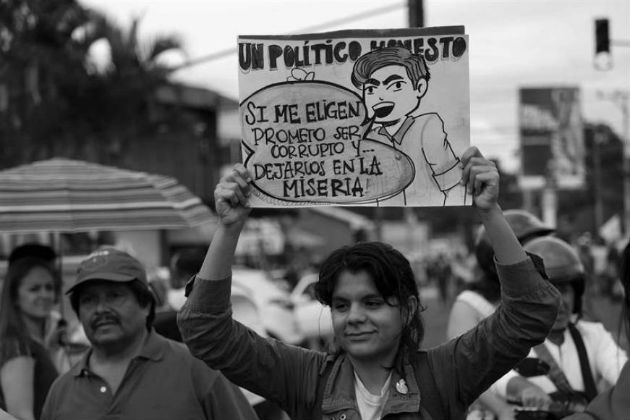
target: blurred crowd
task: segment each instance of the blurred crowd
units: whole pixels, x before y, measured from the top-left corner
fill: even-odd
[[[63,287],[59,267],[61,262],[52,246],[29,242],[13,249],[7,260],[0,303],[0,408],[18,419],[81,418],[99,417],[102,412],[114,414],[118,403],[126,405],[127,415],[135,410],[147,418],[147,401],[162,395],[175,410],[170,412],[156,402],[155,413],[190,414],[196,418],[225,418],[227,412],[238,418],[287,419],[287,415],[273,402],[247,390],[240,389],[190,355],[185,347],[173,347],[170,342],[183,342],[176,316],[186,301],[186,284],[201,269],[207,250],[197,248],[181,249],[172,256],[169,266],[147,271],[135,257],[112,247],[99,248],[81,263],[69,289]],[[597,394],[612,389],[626,360],[626,339],[621,329],[611,334],[603,327],[591,305],[604,301],[618,305],[625,299],[621,272],[628,263],[623,244],[603,244],[584,234],[571,244],[555,237],[555,231],[525,211],[505,211],[508,222],[527,251],[542,257],[550,281],[566,296],[569,311],[555,322],[562,324],[514,370],[489,388],[470,408],[467,419],[492,419],[555,418],[584,410]],[[334,345],[330,308],[317,301],[314,288],[318,278],[316,263],[271,270],[243,266],[234,268],[231,299],[234,318],[262,336],[320,351],[328,351]],[[501,291],[494,263],[494,253],[482,227],[471,252],[437,252],[426,256],[415,266],[417,286],[425,297],[435,291],[436,301],[450,312],[446,336],[453,340],[493,314],[500,300]],[[583,336],[592,374],[584,376],[582,356],[571,357],[577,346],[564,349],[576,334]],[[144,358],[136,375],[115,369],[134,347]],[[121,302],[128,304],[129,294],[136,296],[127,312],[99,315],[99,306]],[[174,401],[184,392],[191,392],[196,401],[181,400],[182,409]],[[122,326],[121,338],[100,324]],[[72,311],[62,305],[64,293],[68,293]],[[529,413],[551,413],[549,417],[525,417]],[[109,380],[98,382],[93,375],[101,370],[100,376]],[[161,361],[153,366],[142,365],[153,359]],[[169,384],[181,388],[174,395]],[[152,396],[138,391],[151,388]],[[152,383],[143,386],[133,380]]]
[[[418,280],[421,287],[432,287],[437,291],[441,302],[448,306],[461,291],[470,287],[477,282],[482,273],[475,254],[475,250],[468,252],[459,248],[454,251],[449,252],[441,250],[430,254],[422,258],[416,266]],[[605,297],[617,302],[621,301],[623,297],[623,287],[618,280],[621,261],[621,254],[625,245],[622,240],[608,243],[601,239],[594,240],[589,232],[578,235],[576,240],[569,243],[577,252],[586,274],[588,293],[588,297]]]

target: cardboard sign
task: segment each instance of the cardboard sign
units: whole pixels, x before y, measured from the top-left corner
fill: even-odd
[[[471,204],[464,187],[459,184],[462,174],[459,157],[469,145],[469,90],[468,39],[462,26],[414,29],[342,31],[326,33],[288,36],[240,36],[238,40],[240,108],[243,162],[252,175],[254,190],[250,205],[258,207],[337,205],[408,206],[442,206]]]

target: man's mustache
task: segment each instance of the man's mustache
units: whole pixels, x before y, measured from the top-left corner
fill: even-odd
[[[119,318],[113,315],[109,314],[102,314],[104,315],[99,315],[94,317],[90,323],[90,328],[94,329],[103,324],[113,323],[118,324],[119,324]]]

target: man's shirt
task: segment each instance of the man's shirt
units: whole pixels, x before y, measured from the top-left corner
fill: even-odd
[[[445,204],[465,204],[465,188],[459,184],[462,172],[458,165],[460,160],[453,150],[445,132],[444,124],[439,115],[435,113],[408,116],[399,129],[392,136],[387,132],[386,128],[376,124],[368,134],[367,138],[386,144],[403,153],[409,157],[413,163],[415,176],[410,185],[402,192],[382,201],[388,205],[408,205],[415,206],[424,205],[441,206]]]
[[[575,324],[583,339],[593,377],[597,385],[603,378],[610,385],[616,382],[623,367],[627,360],[626,353],[616,343],[611,335],[601,323],[580,320]],[[559,346],[546,339],[544,344],[555,361],[563,372],[572,388],[577,391],[584,391],[585,389],[577,348],[567,328],[564,332],[564,342]],[[545,393],[557,392],[557,388],[547,375],[526,378],[531,382],[540,387]],[[510,379],[518,375],[515,371],[511,371],[497,382],[497,387],[500,394],[505,397],[507,396],[507,385]],[[533,348],[527,357],[538,357]]]
[[[90,371],[88,362],[91,351],[68,372],[55,381],[46,400],[42,415],[42,420],[129,419],[179,419],[257,419],[256,415],[241,392],[218,372],[207,367],[203,362],[194,358],[182,344],[167,339],[152,331],[138,356],[131,361],[116,393],[112,393],[109,386],[102,378]]]

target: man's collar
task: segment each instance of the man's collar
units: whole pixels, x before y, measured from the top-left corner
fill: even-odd
[[[388,138],[390,141],[399,145],[402,143],[403,138],[413,123],[415,117],[411,115],[406,117],[404,121],[394,134],[392,135],[387,131],[386,127],[381,124],[373,128],[376,132]]]
[[[164,347],[163,345],[166,339],[158,334],[152,329],[149,333],[141,350],[138,357],[145,358],[154,361],[158,361],[162,359],[164,351]]]
[[[157,334],[155,331],[151,330],[147,336],[143,345],[139,353],[135,358],[139,358],[151,360],[156,362],[162,359],[164,351],[163,343],[167,340],[165,338]],[[88,350],[74,367],[72,367],[70,371],[73,376],[83,376],[90,373],[89,366],[89,359],[94,349],[90,348]]]
[[[70,373],[75,377],[88,375],[89,371],[88,364],[89,358],[92,352],[91,346],[84,354],[78,362],[70,369]]]

